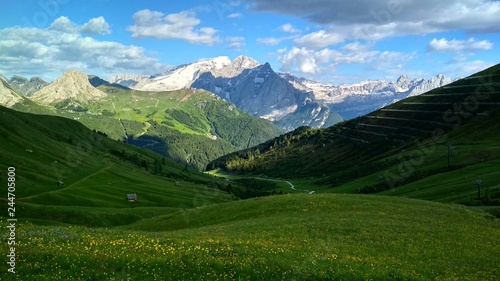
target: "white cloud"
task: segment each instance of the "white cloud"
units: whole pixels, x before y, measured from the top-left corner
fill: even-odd
[[[315,24],[330,27],[325,33],[339,33],[346,39],[353,39],[378,40],[388,37],[404,35],[426,34],[456,30],[463,30],[468,33],[495,33],[500,32],[500,1],[494,0],[465,0],[447,1],[425,0],[398,0],[384,1],[362,0],[356,1],[355,6],[352,1],[336,0],[313,0],[309,1],[297,0],[245,0],[251,3],[252,10],[260,12],[270,12],[298,17]]]
[[[225,47],[229,49],[240,50],[245,46],[245,38],[243,37],[229,37],[225,39],[227,40],[226,41],[230,43]]]
[[[61,16],[55,20],[49,27],[50,30],[57,31],[65,33],[72,33],[76,34],[80,33],[95,34],[110,34],[111,32],[109,28],[109,25],[104,18],[101,16],[97,18],[92,18],[86,23],[80,26],[73,22],[67,17]]]
[[[286,47],[279,49],[275,52],[278,54],[284,53],[288,50],[287,49]]]
[[[190,43],[196,44],[209,45],[209,46],[220,43],[221,39],[216,35],[218,31],[210,27],[195,28],[202,22],[197,18],[196,19],[194,12],[184,11],[177,13],[165,15],[159,11],[141,10],[133,15],[133,19],[136,24],[128,27],[127,30],[132,33],[132,37],[137,38],[142,38],[151,37],[159,39],[177,39],[184,40]]]
[[[344,39],[342,35],[338,33],[332,32],[327,32],[324,30],[318,30],[320,31],[313,32],[303,36],[295,39],[295,43],[299,45],[304,47],[316,49],[326,47],[332,45],[336,45],[344,41]]]
[[[240,18],[242,16],[241,13],[231,13],[226,17],[229,18],[233,19],[236,18]]]
[[[50,30],[58,31],[68,33],[76,33],[79,31],[79,27],[76,24],[69,20],[69,18],[64,16],[62,16],[54,20],[54,21],[49,27]]]
[[[316,60],[316,54],[312,51],[302,48],[293,47],[293,48],[282,56],[277,59],[282,63],[281,71],[290,72],[297,71],[303,74],[312,74],[316,73],[320,71],[320,67]]]
[[[299,33],[302,31],[300,30],[295,28],[290,24],[288,23],[283,25],[279,27],[278,28],[278,29],[284,32],[293,33]]]
[[[451,39],[453,40],[448,40],[444,38],[438,39],[435,38],[429,43],[428,48],[431,52],[432,51],[444,53],[458,53],[466,51],[491,50],[494,44],[486,40],[477,41],[473,38],[469,38],[468,40],[459,40]]]
[[[124,73],[158,73],[166,70],[168,66],[160,63],[157,59],[146,54],[145,49],[141,47],[124,45],[120,43],[107,41],[100,41],[90,37],[86,37],[82,35],[84,28],[75,24],[65,17],[57,18],[47,29],[14,27],[0,30],[0,73],[9,74],[32,75],[57,75],[69,69],[75,69],[89,73],[105,73],[109,74]],[[87,28],[98,22],[103,27],[104,20],[91,21]],[[96,28],[92,31],[103,31],[107,29]]]
[[[82,32],[90,34],[107,34],[111,33],[109,26],[109,24],[105,21],[104,17],[100,16],[101,17],[91,19],[85,24],[84,24],[82,28]]]
[[[338,50],[326,48],[318,50],[314,50],[303,47],[294,47],[290,50],[280,50],[278,59],[282,64],[281,70],[287,72],[297,72],[301,74],[318,74],[322,72],[326,69],[334,68],[340,65],[351,64],[365,64],[368,68],[381,70],[399,65],[409,60],[413,57],[411,54],[406,54],[398,52],[394,52],[371,50],[371,46],[363,45],[356,43],[352,43],[343,47]]]
[[[269,37],[265,38],[260,38],[256,39],[257,43],[265,45],[270,45],[270,46],[279,44],[280,43],[283,41],[283,38]]]

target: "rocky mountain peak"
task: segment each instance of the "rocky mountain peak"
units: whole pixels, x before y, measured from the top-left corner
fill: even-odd
[[[106,97],[105,93],[93,87],[90,83],[87,75],[83,73],[73,70],[71,70],[66,72],[52,83],[33,94],[32,98],[33,100],[41,103],[54,105],[66,101],[70,101],[76,104],[80,105]]]
[[[242,68],[242,69],[246,69],[253,68],[259,65],[259,62],[254,59],[250,57],[244,56],[237,56],[232,62],[233,67],[238,66]]]
[[[10,85],[15,84],[22,84],[27,83],[30,81],[26,78],[21,76],[15,75],[8,81]]]
[[[11,107],[20,102],[23,101],[23,97],[18,94],[12,89],[10,87],[7,81],[4,77],[0,76],[0,105],[7,107]]]
[[[48,84],[48,83],[39,77],[32,77],[29,81],[33,83],[41,83]]]
[[[14,75],[11,79],[7,81],[12,88],[17,92],[23,95],[28,97],[32,95],[33,93],[41,89],[47,85],[48,85],[48,83],[38,77],[32,77],[32,78],[28,80],[27,78],[20,76]]]
[[[396,83],[399,84],[407,84],[411,83],[412,80],[406,75],[405,74],[401,75],[397,80]]]

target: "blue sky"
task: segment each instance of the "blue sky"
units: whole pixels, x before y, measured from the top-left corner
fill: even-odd
[[[36,0],[18,1],[4,0],[2,17],[0,21],[0,74],[9,78],[13,75],[38,76],[50,81],[71,68],[108,79],[113,75],[121,73],[152,74],[163,72],[174,66],[217,56],[228,56],[233,59],[240,55],[249,56],[262,63],[269,62],[275,71],[288,72],[298,76],[329,84],[353,83],[369,79],[395,80],[401,74],[417,77],[428,78],[441,73],[451,77],[463,77],[500,62],[500,1],[488,0],[459,0],[453,1],[417,0],[273,0],[158,1],[116,0]]]

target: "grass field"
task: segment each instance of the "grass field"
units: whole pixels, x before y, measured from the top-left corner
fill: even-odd
[[[479,213],[460,206],[393,197],[354,195],[303,195],[274,196],[206,206],[139,221],[133,224],[116,228],[90,228],[74,226],[37,226],[27,223],[18,224],[17,241],[18,265],[16,269],[23,280],[496,280],[499,274],[500,250],[500,230],[498,222],[486,219]],[[9,280],[7,274],[2,273],[2,280]],[[2,243],[2,252],[8,251]]]
[[[489,108],[486,113],[447,132],[438,143],[420,136],[408,143],[397,147],[362,128],[384,123],[360,119],[325,130],[299,129],[260,146],[243,152],[227,161],[236,168],[237,173],[215,171],[205,174],[154,153],[105,137],[102,132],[90,130],[78,122],[57,117],[26,114],[0,107],[0,186],[7,187],[13,176],[6,178],[8,167],[15,167],[15,196],[0,197],[4,209],[0,216],[0,252],[4,257],[0,280],[497,280],[500,275],[500,220],[500,187],[500,158],[498,110]],[[145,107],[166,106],[169,101],[143,104],[138,100],[130,112],[130,123],[104,115],[90,122],[106,120],[135,135],[152,130],[164,113],[146,111]],[[168,126],[178,126],[174,119],[188,121],[189,134],[206,137],[208,127],[178,110],[179,106]],[[245,173],[258,167],[252,160],[266,168],[282,163],[275,168],[289,177],[270,177],[263,173]],[[180,90],[172,98],[200,104]],[[6,215],[9,207],[15,209],[15,231]],[[112,114],[113,102],[100,106],[101,114]],[[125,199],[128,193],[137,193],[139,202],[130,203]],[[476,179],[482,179],[482,197],[477,199]],[[15,253],[15,273],[8,272],[9,263]],[[395,118],[398,111],[386,111],[379,116]],[[152,94],[131,92],[147,99],[157,98]],[[388,122],[385,130],[396,130],[396,122]],[[407,133],[418,129],[407,128],[398,135],[410,138]],[[424,123],[436,120],[423,113]],[[414,100],[433,99],[432,93]],[[152,121],[138,120],[146,113]],[[371,135],[363,143],[356,138]],[[337,148],[333,140],[347,145]],[[223,128],[217,128],[222,136],[226,133]],[[453,147],[452,157],[448,148]]]
[[[2,186],[7,186],[6,177],[8,167],[14,167],[16,171],[16,203],[19,211],[18,215],[39,224],[48,224],[61,223],[94,226],[105,226],[127,224],[142,218],[168,213],[181,209],[234,200],[232,196],[216,188],[217,184],[223,180],[196,171],[152,152],[109,139],[91,131],[78,122],[53,116],[43,116],[21,113],[0,107],[0,165]],[[126,201],[126,196],[130,193],[137,193],[139,201],[132,204]],[[7,205],[6,194],[0,198],[1,205]],[[60,180],[63,184],[57,185]]]

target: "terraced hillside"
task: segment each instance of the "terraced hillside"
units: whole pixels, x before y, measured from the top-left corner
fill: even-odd
[[[500,64],[474,75],[416,97],[409,98],[361,117],[325,129],[313,130],[305,127],[284,135],[252,148],[228,155],[209,164],[208,169],[219,168],[230,172],[259,174],[290,179],[306,178],[320,186],[336,187],[325,190],[329,192],[366,192],[371,193],[402,186],[440,173],[446,178],[445,173],[488,163],[495,165],[500,156],[498,127],[500,115]],[[471,178],[466,181],[454,180],[455,185],[474,187],[475,177],[489,177],[480,173],[463,171]],[[499,196],[495,186],[500,185],[500,177],[492,175],[488,180],[488,184]],[[474,193],[469,194],[452,200],[463,202],[474,198]]]
[[[300,188],[315,189],[307,194],[293,194],[238,200],[219,189],[240,189],[237,177],[227,180],[198,172],[154,153],[109,138],[100,130],[92,131],[75,121],[58,117],[27,114],[0,107],[0,171],[6,175],[7,167],[15,167],[16,246],[16,273],[0,272],[1,280],[314,280],[497,280],[500,253],[498,222],[468,207],[404,198],[408,195],[434,201],[453,202],[469,200],[475,196],[464,182],[475,180],[480,174],[489,193],[473,203],[493,204],[498,194],[491,183],[498,182],[499,159],[497,110],[493,107],[467,119],[458,127],[435,132],[434,139],[424,134],[379,145],[381,136],[398,125],[371,124],[388,127],[386,131],[368,130],[362,126],[373,118],[358,119],[326,130],[312,130],[305,127],[238,154],[238,158],[231,159],[232,170],[260,172],[272,169],[293,179],[282,184],[298,187],[290,192],[303,192]],[[394,196],[350,194],[317,194],[323,192],[370,192],[374,191]],[[7,218],[0,217],[3,241],[10,236]],[[140,201],[132,203],[125,200],[128,193],[136,193]],[[1,242],[0,253],[12,253],[12,246]],[[311,171],[326,175],[301,177]],[[7,186],[7,177],[0,177],[0,185]],[[3,207],[13,202],[1,197]],[[267,180],[252,176],[252,180],[266,182]],[[402,182],[386,177],[402,177]],[[337,163],[337,159],[347,159],[346,163]],[[299,168],[285,172],[296,164]],[[100,108],[114,106],[108,103]],[[284,161],[292,159],[302,163]],[[337,164],[333,168],[325,164]]]

